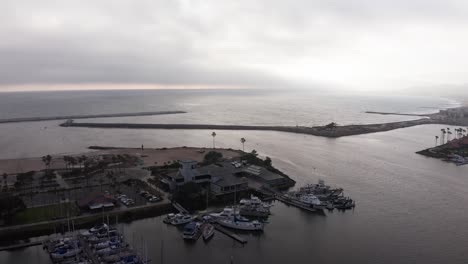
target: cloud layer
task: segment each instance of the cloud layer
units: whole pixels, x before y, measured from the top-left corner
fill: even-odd
[[[468,33],[468,1],[394,0],[359,0],[355,1],[325,0],[216,1],[212,0],[198,1],[173,0],[151,1],[106,0],[94,1],[48,1],[0,0],[0,86],[20,85],[106,83],[126,84],[211,85],[266,87],[331,85],[346,88],[362,88],[374,90],[413,86],[468,83]]]

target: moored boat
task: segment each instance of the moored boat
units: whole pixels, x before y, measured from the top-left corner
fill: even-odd
[[[177,214],[171,213],[167,215],[163,220],[164,223],[169,224],[170,224],[173,219],[175,219],[176,215]]]
[[[194,219],[193,216],[189,215],[185,215],[179,214],[172,220],[171,219],[171,224],[174,225],[183,225],[189,223]]]
[[[268,217],[268,216],[270,213],[269,209],[261,206],[245,205],[241,206],[240,207],[239,214],[244,216],[261,217]]]
[[[206,223],[202,225],[202,235],[204,240],[206,241],[213,237],[215,229],[214,230],[214,226],[208,223]]]
[[[199,236],[200,230],[200,223],[195,222],[191,222],[187,224],[184,227],[182,235],[183,239],[188,240],[197,240]]]
[[[262,231],[264,227],[264,224],[256,220],[252,221],[247,221],[243,219],[241,220],[237,218],[239,217],[234,216],[230,218],[219,219],[218,222],[222,226],[234,229],[252,231]]]

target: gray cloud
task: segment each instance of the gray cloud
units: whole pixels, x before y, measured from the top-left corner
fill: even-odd
[[[467,1],[394,0],[326,1],[303,0],[281,1],[277,0],[263,1],[135,1],[113,0],[89,1],[48,1],[0,0],[0,84],[95,83],[219,84],[224,85],[266,86],[303,85],[322,83],[350,86],[385,84],[398,85],[423,85],[427,82],[443,83],[452,80],[466,82],[460,69],[466,65],[467,52],[463,50],[452,52],[449,48],[463,47],[468,41],[461,33],[467,30]],[[456,67],[456,71],[447,70],[447,66]],[[425,60],[429,57],[433,63],[429,65]],[[417,47],[426,44],[426,49]]]

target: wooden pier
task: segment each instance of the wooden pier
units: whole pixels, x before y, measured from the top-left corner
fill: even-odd
[[[180,213],[189,214],[189,211],[183,207],[178,203],[177,202],[173,202],[172,204],[174,208],[180,212]]]
[[[43,243],[43,241],[36,241],[34,242],[30,242],[17,244],[3,247],[0,247],[0,251],[4,251],[11,250],[19,249],[33,246],[42,245]]]
[[[244,238],[223,227],[218,224],[214,224],[215,229],[220,232],[228,236],[242,244],[246,244],[247,242],[248,241]]]

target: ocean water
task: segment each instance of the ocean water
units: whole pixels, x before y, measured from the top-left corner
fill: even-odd
[[[331,139],[305,135],[263,131],[217,131],[216,143],[218,147],[241,148],[240,137],[246,137],[246,150],[256,149],[263,156],[271,156],[274,165],[295,179],[298,186],[323,179],[329,184],[343,187],[346,194],[358,202],[354,211],[328,213],[324,216],[311,214],[276,202],[268,225],[262,234],[245,234],[249,242],[244,247],[219,233],[208,244],[200,240],[194,244],[184,243],[176,229],[161,223],[161,218],[155,217],[121,225],[130,240],[135,237],[137,248],[142,238],[148,243],[149,258],[155,263],[160,263],[162,247],[164,263],[230,263],[231,256],[235,263],[308,263],[468,263],[468,219],[465,208],[468,203],[468,166],[458,166],[415,154],[416,151],[435,145],[434,136],[438,135],[442,125],[425,125],[379,133]],[[36,115],[57,115],[45,105],[58,111],[56,99],[70,108],[60,108],[61,114],[75,113],[82,106],[81,113],[124,112],[158,110],[191,110],[191,118],[176,115],[145,118],[109,118],[104,120],[144,122],[192,122],[219,123],[288,124],[314,119],[313,124],[329,122],[331,116],[340,124],[354,123],[385,122],[409,118],[363,114],[368,110],[424,113],[439,108],[455,106],[456,102],[444,99],[417,97],[373,97],[318,95],[302,95],[283,93],[265,94],[260,91],[189,92],[186,96],[181,91],[169,92],[163,91],[168,97],[145,91],[129,97],[107,92],[81,92],[68,94],[82,104],[72,104],[65,94],[45,96],[47,104],[25,100],[26,105],[15,104],[9,107],[26,108],[30,104],[36,104]],[[148,147],[197,146],[210,146],[212,139],[208,130],[141,130],[70,128],[58,127],[58,121],[0,124],[0,158],[9,158],[50,154],[83,152],[90,145],[99,145],[137,147],[142,144]],[[0,263],[48,263],[48,258],[39,247],[0,253]],[[84,98],[94,98],[96,104],[93,109]],[[145,102],[152,102],[155,107],[141,106]],[[26,110],[20,116],[31,116]],[[123,108],[117,107],[120,100]]]
[[[20,117],[70,115],[174,110],[187,110],[187,114],[148,117],[106,118],[91,120],[97,122],[140,122],[185,123],[234,124],[279,125],[299,125],[303,126],[322,125],[333,121],[342,124],[360,124],[414,119],[414,117],[388,116],[365,114],[364,111],[375,111],[409,113],[430,113],[444,108],[457,106],[459,102],[449,99],[429,97],[365,95],[326,93],[320,93],[307,91],[249,90],[191,90],[127,91],[88,91],[13,93],[0,93],[0,119]]]

